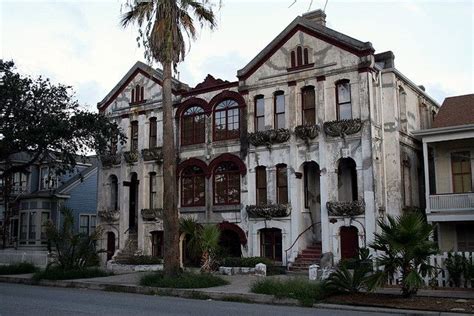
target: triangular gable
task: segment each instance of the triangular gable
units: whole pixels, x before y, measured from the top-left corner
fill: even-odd
[[[299,31],[304,32],[319,39],[359,56],[366,56],[374,53],[374,49],[370,42],[363,42],[314,22],[313,22],[300,16],[296,18],[252,60],[243,68],[237,72],[238,80],[245,80],[252,74],[279,49],[295,34]]]
[[[98,102],[97,107],[101,113],[104,111],[138,74],[142,74],[143,76],[148,78],[152,80],[161,86],[162,84],[163,74],[160,69],[155,69],[149,66],[142,62],[137,61],[121,80],[117,84],[106,96],[102,101]],[[178,94],[189,89],[187,85],[173,78],[172,80],[173,90],[173,94]]]

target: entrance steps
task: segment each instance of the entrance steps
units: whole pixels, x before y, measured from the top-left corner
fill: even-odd
[[[138,248],[138,237],[136,232],[129,232],[129,234],[124,248],[118,251],[116,255],[113,257],[113,261],[117,262],[118,263],[124,263],[128,261],[132,257],[136,255]]]
[[[315,264],[319,264],[322,252],[322,247],[321,243],[314,243],[310,245],[300,253],[298,255],[293,263],[290,268],[290,271],[307,271],[310,265]]]

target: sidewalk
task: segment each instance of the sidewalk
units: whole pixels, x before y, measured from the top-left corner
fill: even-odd
[[[187,298],[209,299],[229,301],[236,301],[254,303],[280,305],[299,305],[298,301],[294,299],[278,299],[270,295],[250,293],[250,288],[253,283],[261,278],[254,275],[245,275],[221,276],[230,283],[227,285],[211,288],[195,289],[176,289],[147,287],[138,285],[141,276],[150,272],[135,272],[137,273],[123,274],[97,278],[55,281],[42,280],[38,282],[31,279],[32,274],[0,276],[0,282],[4,282],[59,287],[69,287],[121,292],[127,292],[151,295],[166,295]],[[377,311],[385,313],[400,313],[410,315],[451,315],[451,313],[429,312],[371,307],[361,307],[327,304],[316,304],[314,307],[340,309],[352,309],[372,311]],[[418,294],[420,296],[445,297],[459,299],[474,299],[474,290],[448,290],[420,290]],[[385,288],[377,291],[378,293],[389,294],[399,294],[399,289],[395,288]],[[292,278],[306,278],[303,276],[295,276],[280,275],[266,277],[283,279]]]

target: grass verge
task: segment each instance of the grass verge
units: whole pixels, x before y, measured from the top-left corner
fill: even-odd
[[[140,281],[140,285],[167,288],[206,288],[224,285],[230,284],[227,281],[219,277],[209,274],[204,274],[182,273],[177,276],[173,277],[165,276],[162,272],[158,272],[153,274],[143,276]]]
[[[33,275],[33,279],[37,281],[44,279],[49,280],[63,280],[76,279],[89,278],[102,277],[112,275],[112,273],[106,272],[98,268],[87,268],[75,270],[64,270],[58,267],[53,267],[42,271],[37,272]]]
[[[291,279],[282,281],[280,280],[265,279],[255,282],[251,287],[251,291],[254,293],[272,295],[278,298],[288,298],[297,299],[301,305],[310,307],[311,306],[318,301],[324,299],[324,293],[323,284],[311,282],[301,279]]]
[[[38,270],[36,268],[33,264],[24,262],[23,263],[19,263],[7,265],[1,265],[0,268],[0,275],[8,275],[21,274],[32,273]]]

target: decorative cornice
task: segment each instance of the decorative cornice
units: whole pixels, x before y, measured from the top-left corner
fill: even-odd
[[[260,146],[264,145],[270,148],[272,144],[283,143],[289,140],[290,136],[290,131],[287,129],[270,129],[272,130],[259,131],[248,134],[248,139],[251,144],[255,146]]]
[[[328,201],[326,205],[328,212],[329,216],[338,216],[351,217],[365,214],[365,202],[357,200],[357,201],[348,202]]]
[[[286,217],[290,215],[290,207],[286,204],[267,204],[263,205],[250,205],[246,206],[246,210],[249,218],[263,218],[267,219],[276,218]]]

